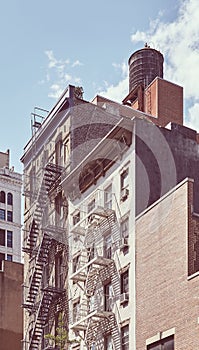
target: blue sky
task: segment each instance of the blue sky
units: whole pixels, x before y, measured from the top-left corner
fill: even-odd
[[[199,53],[198,39],[199,35],[199,19],[198,0],[142,0],[138,1],[130,0],[103,0],[99,2],[91,1],[46,0],[30,2],[26,0],[9,0],[1,3],[0,16],[1,49],[0,62],[1,92],[1,111],[0,115],[1,127],[0,150],[5,152],[8,147],[11,151],[11,165],[15,165],[15,170],[22,172],[22,166],[19,160],[23,153],[23,147],[31,136],[30,115],[35,106],[47,109],[51,109],[60,93],[69,83],[84,86],[84,99],[91,100],[98,92],[115,100],[121,101],[128,91],[128,68],[127,64],[130,54],[143,46],[146,41],[153,47],[161,51],[165,55],[164,78],[183,86],[186,99],[187,124],[199,129],[197,117],[199,113],[199,101],[198,97]]]

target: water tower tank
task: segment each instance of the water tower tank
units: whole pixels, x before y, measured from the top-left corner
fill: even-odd
[[[163,78],[163,63],[164,59],[162,54],[156,50],[151,48],[146,44],[144,48],[137,51],[132,54],[129,59],[129,92],[137,86],[141,84],[145,87],[149,85],[151,81],[153,81],[157,76]]]

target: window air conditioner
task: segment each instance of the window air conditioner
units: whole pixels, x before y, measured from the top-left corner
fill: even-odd
[[[127,198],[129,194],[129,189],[127,188],[123,188],[121,191],[121,201],[125,201]]]
[[[120,304],[123,304],[128,302],[129,298],[129,297],[128,293],[122,293],[120,296]]]
[[[128,242],[128,238],[126,237],[127,238],[122,238],[120,241],[120,249],[122,250],[124,248],[129,246]]]

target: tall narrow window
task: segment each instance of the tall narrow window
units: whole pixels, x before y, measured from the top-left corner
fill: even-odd
[[[12,193],[8,193],[7,196],[7,204],[9,205],[13,205],[13,197]]]
[[[109,235],[105,235],[104,238],[104,257],[108,259],[111,259],[112,257],[112,239],[111,234],[107,234]]]
[[[121,330],[121,349],[124,350],[129,350],[129,325],[126,325],[122,327]]]
[[[61,165],[62,158],[61,160],[62,152],[62,147],[63,143],[62,145],[62,140],[58,140],[60,141],[56,142],[55,147],[55,159],[56,165],[59,165],[57,166]]]
[[[0,220],[5,220],[5,210],[4,209],[0,209]]]
[[[104,287],[104,307],[105,311],[110,311],[108,312],[112,311],[113,297],[113,292],[111,283],[107,283]]]
[[[11,231],[7,231],[7,247],[12,248],[13,246],[13,232]]]
[[[7,221],[12,222],[13,220],[13,212],[11,211],[7,211]]]
[[[121,236],[121,246],[120,244],[121,250],[122,250],[124,254],[128,253],[129,249],[129,217],[127,217],[123,220],[122,220],[120,228]]]
[[[89,202],[88,205],[88,213],[92,211],[95,207],[95,198]]]
[[[4,229],[0,229],[0,244],[1,246],[5,246],[5,230]]]
[[[55,284],[56,288],[61,289],[63,288],[63,268],[62,263],[63,265],[63,259],[62,254],[58,254],[55,258]]]
[[[129,175],[128,177],[129,173],[129,170],[128,169],[124,170],[121,174],[121,200],[124,201],[126,200],[129,194]]]
[[[80,309],[80,300],[79,300],[73,303],[73,321],[74,323],[78,321]]]
[[[107,209],[112,209],[112,185],[110,185],[105,189],[104,194],[104,207]]]
[[[122,274],[121,272],[120,285],[121,292],[120,299],[120,304],[123,304],[121,305],[126,306],[128,304],[129,298],[129,271],[127,268]]]
[[[80,212],[79,211],[73,214],[73,225],[76,225],[80,220]]]
[[[104,349],[107,350],[113,350],[113,346],[112,337],[111,335],[108,335],[104,337]]]
[[[0,201],[1,203],[5,203],[5,193],[6,192],[2,191],[0,193]]]

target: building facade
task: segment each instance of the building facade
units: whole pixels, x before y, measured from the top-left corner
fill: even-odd
[[[0,152],[0,303],[1,307],[0,318],[0,349],[5,350],[13,349],[20,350],[21,348],[21,341],[23,330],[22,322],[23,322],[21,303],[21,286],[23,282],[23,266],[21,262],[21,243],[22,239],[21,230],[21,200],[22,178],[21,174],[15,172],[13,167],[10,169],[9,150],[6,152]]]
[[[198,344],[194,339],[197,328],[197,276],[199,264],[198,241],[198,202],[197,198],[199,182],[198,169],[198,136],[195,131],[183,126],[183,91],[181,87],[163,79],[162,55],[147,46],[130,58],[130,76],[130,91],[121,104],[97,95],[91,103],[83,100],[81,88],[70,85],[42,123],[34,116],[32,123],[32,138],[25,147],[22,159],[24,170],[25,213],[23,250],[25,254],[24,263],[25,274],[23,288],[24,324],[23,350],[60,349],[65,342],[65,348],[78,349],[113,349],[117,350],[138,349],[161,349],[167,350],[195,348]],[[181,337],[186,330],[189,334],[183,344]],[[187,297],[190,305],[183,306]],[[190,306],[189,319],[185,315]],[[60,339],[60,326],[64,331]],[[155,76],[152,68],[156,65]],[[172,285],[176,290],[172,295]],[[188,332],[194,322],[194,328]]]
[[[9,150],[6,152],[0,152],[0,263],[4,260],[19,262],[21,262],[21,243],[22,239],[21,230],[21,199],[22,179],[22,175],[14,171],[14,167],[10,168],[9,154]]]

